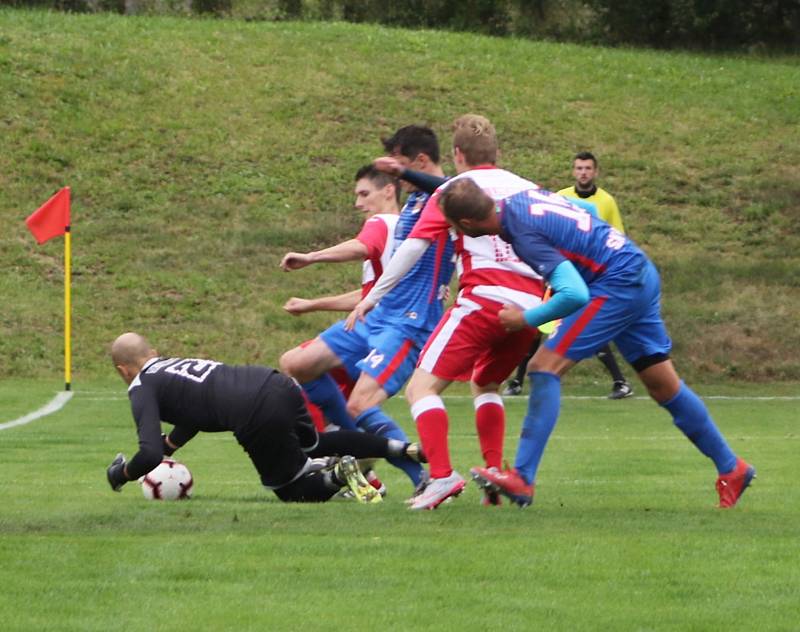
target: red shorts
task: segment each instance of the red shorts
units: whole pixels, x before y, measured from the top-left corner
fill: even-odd
[[[503,305],[490,300],[461,297],[446,311],[421,353],[417,367],[441,379],[456,381],[471,381],[481,386],[493,383],[500,384],[511,374],[525,357],[538,334],[538,330],[528,327],[520,331],[508,333],[499,322],[498,313]]]

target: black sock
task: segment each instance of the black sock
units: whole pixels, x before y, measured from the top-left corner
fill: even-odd
[[[336,456],[351,455],[358,459],[363,458],[386,458],[391,452],[387,438],[369,433],[344,430],[333,432],[319,434],[319,441],[316,447],[307,453],[311,458],[323,456]]]
[[[328,471],[323,472],[324,482],[332,489],[340,489],[346,485],[347,481],[340,478],[337,474],[337,470],[338,469],[334,468]]]
[[[538,349],[541,341],[541,334],[535,338],[526,356],[518,366],[513,380],[516,384],[521,386],[524,383],[525,377],[528,373],[527,366],[530,360]]]
[[[617,363],[610,345],[610,343],[597,352],[597,356],[607,369],[611,375],[614,382],[624,382],[626,381]]]
[[[289,484],[273,491],[283,502],[325,502],[338,492],[342,485],[333,484],[331,472],[316,472],[302,476]]]

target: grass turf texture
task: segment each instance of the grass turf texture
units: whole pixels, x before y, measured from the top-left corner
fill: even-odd
[[[800,348],[800,329],[774,325],[791,321],[800,310],[797,270],[800,247],[800,190],[793,166],[800,163],[800,68],[795,57],[769,59],[617,50],[340,24],[251,23],[0,10],[0,221],[0,293],[5,299],[0,325],[0,375],[51,376],[61,371],[61,239],[38,248],[22,223],[24,218],[65,183],[73,187],[75,380],[106,374],[106,345],[123,330],[139,329],[165,352],[274,364],[279,354],[330,323],[329,315],[292,320],[280,308],[288,296],[338,293],[357,284],[359,266],[325,267],[283,275],[276,266],[285,250],[319,248],[353,236],[359,225],[350,194],[355,169],[382,151],[378,138],[409,122],[432,124],[449,154],[449,124],[468,110],[487,114],[497,125],[505,166],[553,189],[571,183],[570,160],[576,150],[590,148],[601,157],[602,184],[617,197],[630,234],[646,248],[663,271],[666,314],[683,372],[693,378],[798,379],[798,356],[785,350]]]
[[[528,510],[480,507],[478,489],[471,483],[462,497],[434,512],[410,513],[403,503],[410,484],[388,464],[378,466],[390,494],[380,507],[342,501],[321,505],[284,505],[260,488],[249,461],[230,435],[200,435],[177,455],[195,474],[195,498],[185,503],[147,502],[133,483],[114,495],[105,483],[104,468],[118,450],[135,450],[134,430],[122,382],[104,381],[82,387],[60,413],[0,433],[2,484],[0,488],[0,619],[5,630],[289,629],[329,628],[451,630],[519,629],[585,630],[717,630],[732,626],[763,630],[794,630],[798,620],[800,501],[795,483],[798,446],[796,400],[708,400],[709,406],[734,447],[758,467],[758,478],[735,510],[717,511],[713,467],[671,426],[667,414],[647,400],[567,399],[541,469],[537,500]],[[451,448],[456,468],[464,474],[479,461],[469,399],[449,398]],[[53,397],[51,386],[18,381],[0,386],[1,421],[8,421],[23,392],[34,408]],[[508,399],[508,452],[511,456],[526,399]],[[389,403],[391,412],[410,431],[407,406],[400,400]],[[750,388],[739,395],[789,395]]]

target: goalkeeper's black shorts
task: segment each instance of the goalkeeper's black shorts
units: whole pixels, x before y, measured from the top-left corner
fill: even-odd
[[[303,473],[309,461],[306,453],[316,448],[319,438],[316,429],[306,407],[300,388],[293,380],[281,374],[275,374],[269,381],[261,404],[254,414],[251,423],[237,435],[237,440],[249,456],[260,476],[262,484],[272,490],[289,484]]]

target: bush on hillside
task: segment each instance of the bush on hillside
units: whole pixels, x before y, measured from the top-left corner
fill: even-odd
[[[635,0],[589,0],[591,7],[596,11],[602,31],[602,41],[612,44],[630,44],[669,48],[683,47],[721,49],[733,49],[742,47],[785,48],[790,49],[800,44],[800,3],[784,0],[655,0],[645,3]]]
[[[646,3],[635,0],[410,0],[388,3],[383,0],[9,0],[16,6],[46,7],[75,12],[110,11],[131,14],[210,14],[250,19],[281,20],[340,20],[358,23],[372,23],[411,28],[433,28],[473,32],[497,36],[514,36],[617,45],[622,44],[663,48],[733,49],[792,49],[800,46],[800,3],[790,0],[652,0]]]

